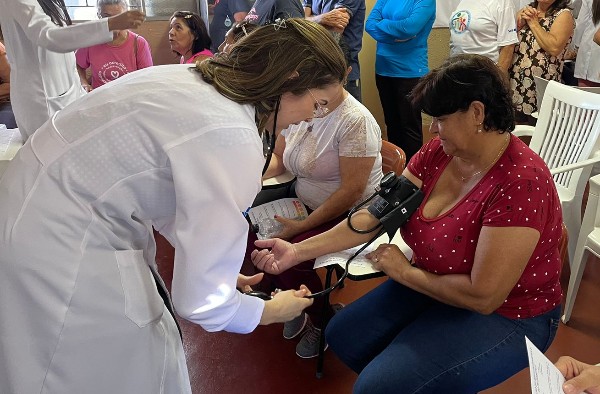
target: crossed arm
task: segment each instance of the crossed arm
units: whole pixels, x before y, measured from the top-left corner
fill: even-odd
[[[564,12],[556,18],[549,31],[547,31],[540,25],[537,10],[527,5],[517,13],[517,25],[520,30],[527,24],[541,48],[553,56],[558,56],[564,49],[574,30],[574,20],[571,12]]]

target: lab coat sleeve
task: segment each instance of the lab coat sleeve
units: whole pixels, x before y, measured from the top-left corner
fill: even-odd
[[[582,40],[584,34],[587,29],[593,29],[592,8],[591,1],[584,0],[576,21],[573,39],[571,45],[576,48],[580,47]]]
[[[11,14],[23,30],[25,34],[31,42],[39,46],[54,52],[65,53],[73,51],[79,48],[91,46],[111,41],[112,35],[108,28],[108,18],[104,18],[96,21],[91,21],[63,27],[55,25],[51,20],[49,16],[45,14],[43,10],[36,0],[12,0],[8,2],[4,2],[10,9]]]
[[[214,135],[197,137],[170,149],[168,153],[171,165],[176,196],[176,214],[174,228],[175,256],[172,289],[172,297],[175,309],[180,316],[201,326],[208,331],[225,331],[241,333],[251,332],[259,323],[264,307],[264,300],[240,294],[236,289],[236,283],[246,249],[248,225],[242,213],[252,202],[261,187],[260,177],[263,161],[260,141],[256,136],[256,130],[219,130],[208,134]],[[248,137],[252,132],[254,139]]]
[[[365,29],[376,41],[386,43],[395,43],[395,40],[408,40],[413,38],[427,26],[429,20],[435,16],[435,1],[431,0],[419,0],[415,1],[409,15],[405,18],[395,20],[387,19],[383,16],[383,8],[387,2],[379,0],[371,12],[367,20]]]

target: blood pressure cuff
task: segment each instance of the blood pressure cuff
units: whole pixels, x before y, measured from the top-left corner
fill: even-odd
[[[369,205],[368,210],[372,215],[379,219],[383,227],[391,239],[401,225],[405,223],[408,219],[420,205],[424,197],[420,189],[404,176],[397,176],[392,172],[385,175],[380,184],[380,190],[378,194]]]

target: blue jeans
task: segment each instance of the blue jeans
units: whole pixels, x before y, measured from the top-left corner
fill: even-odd
[[[9,129],[18,127],[17,126],[10,102],[0,102],[0,124],[5,124]]]
[[[362,102],[361,88],[360,79],[356,79],[358,80],[353,80],[347,81],[347,84],[345,85],[345,89],[355,98],[360,102]]]
[[[388,280],[335,315],[326,328],[326,341],[343,362],[359,374],[354,387],[354,393],[475,393],[498,384],[527,366],[528,362],[524,336],[528,337],[540,350],[545,351],[553,341],[559,322],[560,306],[545,314],[533,318],[513,320],[497,314],[485,315],[444,304],[393,281]]]

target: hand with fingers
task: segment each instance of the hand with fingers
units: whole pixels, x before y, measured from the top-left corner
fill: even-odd
[[[283,323],[291,320],[300,315],[302,311],[312,304],[313,300],[305,297],[311,294],[310,290],[304,285],[301,285],[299,290],[293,290],[281,291],[274,294],[272,299],[265,302],[265,308],[261,320],[261,324]]]
[[[114,16],[108,18],[108,26],[110,31],[117,30],[135,29],[141,26],[145,19],[145,14],[138,10],[130,10]]]
[[[253,290],[251,286],[255,285],[261,282],[264,276],[264,273],[259,273],[252,276],[246,276],[242,274],[238,274],[238,277],[236,286],[241,292],[245,293]]]
[[[278,238],[273,239],[259,240],[255,241],[255,246],[263,249],[251,251],[251,259],[254,265],[260,270],[270,274],[277,275],[294,266],[299,263],[293,244]]]
[[[374,268],[383,272],[390,276],[394,273],[400,274],[405,269],[411,268],[410,263],[398,246],[393,244],[381,244],[373,251],[365,256],[371,260]]]
[[[568,356],[561,356],[555,365],[563,375],[567,381],[563,384],[563,390],[565,394],[578,394],[583,392],[591,394],[600,394],[600,366],[587,364]]]

